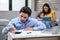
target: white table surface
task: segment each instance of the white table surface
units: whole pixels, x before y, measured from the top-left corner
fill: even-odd
[[[50,32],[50,34],[46,33],[42,33],[41,31],[22,31],[22,33],[20,34],[15,34],[11,32],[8,33],[8,37],[9,36],[13,38],[25,38],[36,37],[48,37],[53,36],[51,37],[56,36],[60,36],[60,33],[55,34],[51,34]],[[32,32],[30,34],[26,34],[29,32]]]

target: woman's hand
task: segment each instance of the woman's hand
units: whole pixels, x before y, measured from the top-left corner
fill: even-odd
[[[56,22],[56,20],[55,11],[52,15],[54,16],[51,17],[51,21]]]
[[[42,18],[38,18],[38,21],[42,21]]]

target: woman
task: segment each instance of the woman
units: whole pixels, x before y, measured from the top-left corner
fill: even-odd
[[[51,21],[46,21],[50,23],[50,26],[55,26],[56,18],[54,10],[51,10],[50,6],[48,5],[50,4],[45,3],[43,6],[42,11],[45,15],[46,16],[51,17]]]
[[[54,22],[56,22],[55,12],[52,10],[51,9],[49,5],[50,4],[45,3],[43,6],[42,12],[46,15],[44,16],[48,16],[51,17],[51,21]]]

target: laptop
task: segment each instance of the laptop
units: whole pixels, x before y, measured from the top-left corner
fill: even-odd
[[[42,21],[51,21],[51,17],[42,17]]]

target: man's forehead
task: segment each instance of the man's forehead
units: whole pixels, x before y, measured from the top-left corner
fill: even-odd
[[[21,12],[20,16],[27,17],[28,17],[28,14],[22,13]]]

